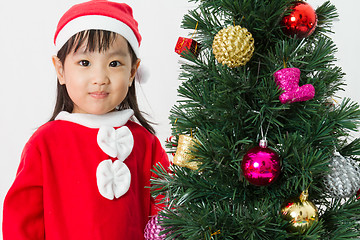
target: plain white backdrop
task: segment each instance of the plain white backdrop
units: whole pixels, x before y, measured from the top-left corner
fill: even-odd
[[[14,179],[19,162],[22,148],[35,129],[50,119],[55,99],[56,78],[51,61],[51,56],[55,53],[52,42],[55,29],[58,21],[62,14],[71,6],[82,1],[78,0],[38,0],[32,1],[20,0],[3,2],[0,6],[0,105],[1,112],[0,119],[0,208],[1,214],[3,200]],[[160,141],[164,144],[165,139],[170,135],[170,127],[168,119],[170,109],[176,103],[179,71],[179,56],[174,51],[175,45],[179,36],[189,37],[192,32],[180,28],[182,17],[188,10],[193,8],[194,4],[184,0],[129,0],[125,2],[133,7],[135,17],[139,23],[140,32],[143,37],[141,49],[142,62],[150,72],[150,76],[147,82],[141,85],[138,91],[140,105],[150,115],[152,120],[158,123],[156,127]],[[358,45],[360,34],[358,15],[360,0],[330,0],[336,6],[340,15],[339,19],[334,23],[335,34],[332,36],[339,50],[336,54],[338,63],[346,74],[345,78],[348,85],[340,97],[351,97],[355,102],[360,102],[359,66],[357,65],[360,52]],[[324,0],[311,0],[307,1],[315,8],[324,2]]]

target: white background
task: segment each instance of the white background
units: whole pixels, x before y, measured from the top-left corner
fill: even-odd
[[[59,18],[72,5],[83,1],[75,0],[36,0],[32,1],[20,0],[18,1],[3,1],[0,5],[0,105],[1,112],[0,119],[0,209],[2,213],[2,204],[6,193],[14,180],[21,152],[24,145],[33,132],[50,118],[55,100],[55,93],[56,79],[51,60],[51,56],[54,52],[52,42],[55,29]],[[188,36],[193,33],[180,28],[182,17],[188,10],[194,7],[193,3],[189,3],[185,0],[133,0],[124,1],[133,7],[135,17],[138,21],[143,39],[141,50],[142,62],[150,71],[150,79],[138,89],[139,100],[141,105],[152,117],[151,119],[158,123],[156,127],[159,139],[163,143],[170,134],[170,127],[168,119],[170,109],[176,102],[177,94],[179,67],[179,56],[173,51],[179,36]],[[335,32],[333,38],[339,50],[337,54],[338,62],[346,74],[347,87],[341,97],[351,97],[355,102],[360,102],[359,87],[359,70],[358,61],[360,50],[358,46],[360,31],[358,15],[360,4],[360,0],[331,0],[336,6],[340,15],[333,28]],[[309,0],[308,2],[315,8],[324,2],[324,0]]]

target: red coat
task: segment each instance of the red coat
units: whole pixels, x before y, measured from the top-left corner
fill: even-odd
[[[166,169],[168,165],[168,158],[157,138],[140,125],[131,121],[127,121],[132,114],[131,110],[100,116],[92,115],[88,116],[64,113],[59,119],[45,124],[34,133],[24,148],[16,178],[5,199],[3,217],[3,240],[80,240],[84,239],[99,240],[131,240],[144,239],[143,230],[151,215],[156,213],[149,189],[151,173],[150,169],[157,163],[161,163]],[[111,157],[100,148],[98,142],[98,132],[102,123],[117,129],[125,124],[131,132],[134,141],[132,150],[123,163],[127,166],[131,174],[131,181],[129,189],[121,196],[112,200],[104,197],[100,192],[97,174],[99,164],[105,160],[110,159],[114,162],[117,158]]]

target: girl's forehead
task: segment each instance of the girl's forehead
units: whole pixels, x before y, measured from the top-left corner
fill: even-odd
[[[114,34],[112,37],[108,36],[104,36],[98,35],[97,36],[91,35],[84,36],[83,38],[78,38],[76,43],[74,44],[73,51],[75,53],[101,52],[105,52],[111,54],[115,54],[128,55],[129,53],[127,40],[125,38],[118,34]]]

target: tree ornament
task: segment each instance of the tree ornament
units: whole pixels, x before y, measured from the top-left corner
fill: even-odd
[[[232,68],[240,66],[244,66],[251,58],[253,54],[254,50],[254,40],[251,33],[245,28],[238,26],[230,26],[219,31],[214,38],[213,44],[212,46],[214,55],[218,62],[224,65],[225,63],[228,67]]]
[[[175,52],[182,56],[183,57],[186,55],[184,54],[189,54],[189,51],[197,57],[199,55],[200,49],[200,44],[194,40],[189,38],[187,38],[179,37],[177,43],[175,47]]]
[[[306,84],[300,87],[299,88],[300,73],[300,69],[296,68],[284,68],[274,73],[274,78],[277,85],[284,91],[279,97],[280,102],[283,104],[311,100],[315,95],[315,88],[310,84]]]
[[[360,200],[360,188],[357,192],[357,196],[356,194],[358,200]]]
[[[244,155],[241,165],[244,177],[248,180],[251,184],[259,186],[265,186],[269,185],[275,181],[279,175],[281,170],[280,159],[278,155],[272,150],[267,147],[267,140],[261,140],[259,146],[251,149]]]
[[[164,230],[165,228],[162,227],[159,223],[158,219],[158,215],[156,215],[149,220],[144,230],[144,236],[145,240],[164,240],[167,234],[164,234],[160,235],[160,232]]]
[[[339,153],[335,153],[331,159],[329,164],[330,170],[329,174],[325,176],[325,184],[327,188],[330,192],[332,196],[338,198],[342,198],[349,197],[355,195],[357,191],[360,187],[360,167],[358,162],[348,157],[342,157]]]
[[[195,159],[192,153],[193,152],[195,151],[194,147],[198,141],[192,137],[185,135],[180,135],[179,138],[178,143],[177,150],[174,157],[174,164],[182,167],[186,167],[193,170],[197,170],[198,168],[199,163],[191,160]]]
[[[318,211],[316,207],[312,202],[308,200],[308,191],[304,191],[299,197],[292,198],[286,201],[281,207],[281,215],[284,220],[289,221],[290,224],[287,229],[290,232],[298,232],[303,233],[309,229],[314,223],[318,221],[319,216],[318,215]]]
[[[280,24],[281,24],[283,32],[290,37],[305,38],[309,36],[314,32],[317,25],[317,16],[315,11],[308,3],[301,1],[296,1],[286,10],[290,10],[290,14],[283,17]]]
[[[171,136],[169,137],[164,141],[168,144],[171,144],[171,147],[177,147],[177,145],[174,141],[173,143],[173,138],[174,140],[175,136]],[[171,154],[174,158],[175,154],[173,151]]]

